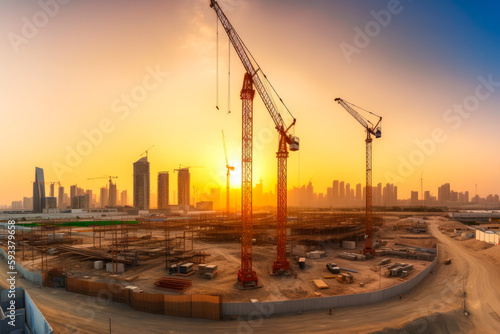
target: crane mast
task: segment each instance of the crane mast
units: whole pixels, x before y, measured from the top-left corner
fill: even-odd
[[[376,139],[381,137],[381,132],[379,126],[383,118],[370,112],[369,113],[378,117],[378,122],[374,125],[369,121],[363,117],[355,110],[351,107],[349,103],[337,97],[335,100],[337,102],[345,109],[365,128],[367,135],[365,140],[366,146],[366,206],[365,229],[365,247],[363,250],[363,254],[369,253],[375,256],[375,251],[372,245],[372,228],[373,224],[372,211],[372,140],[371,135],[375,135]]]
[[[248,93],[255,87],[274,122],[275,127],[279,134],[279,145],[277,155],[278,164],[277,193],[277,257],[273,264],[273,271],[289,271],[289,262],[286,256],[286,231],[287,209],[287,170],[288,144],[293,152],[299,149],[298,138],[287,134],[289,130],[296,123],[295,118],[289,128],[285,124],[271,96],[267,91],[260,76],[265,76],[255,61],[252,62],[247,48],[215,0],[210,0],[210,7],[214,9],[246,71],[241,97],[243,102],[242,161],[242,169],[246,165],[247,171],[242,170],[242,215],[243,235],[242,240],[246,240],[250,236],[251,241],[251,229],[245,227],[251,225],[252,214],[251,207],[251,181],[252,171],[251,152],[245,152],[252,141],[252,132],[247,130],[250,124],[244,117],[253,117],[253,112],[249,113],[249,108],[253,108],[253,94]],[[242,241],[242,270],[247,270],[247,274],[251,276],[251,247],[244,247]],[[245,184],[250,190],[244,190]],[[243,251],[250,252],[249,256]],[[257,69],[253,67],[255,62]],[[238,278],[242,279],[239,273]]]

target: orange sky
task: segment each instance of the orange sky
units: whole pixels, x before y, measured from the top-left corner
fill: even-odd
[[[225,187],[225,164],[221,130],[225,132],[230,162],[238,166],[231,183],[237,187],[241,154],[241,103],[239,96],[244,71],[234,52],[231,56],[230,114],[227,113],[228,88],[227,84],[228,58],[227,39],[220,28],[219,53],[219,99],[220,111],[216,110],[215,41],[215,14],[206,0],[170,1],[127,1],[116,2],[71,2],[62,6],[27,42],[13,47],[10,33],[22,36],[24,17],[31,21],[41,9],[38,3],[1,2],[0,29],[4,37],[0,42],[1,98],[2,123],[0,154],[4,159],[0,167],[0,205],[32,195],[35,166],[45,168],[45,181],[60,181],[67,189],[74,184],[95,191],[106,184],[106,180],[86,180],[92,177],[116,175],[119,190],[127,189],[132,202],[132,165],[149,146],[156,145],[150,152],[152,193],[156,192],[157,171],[171,171],[179,166],[204,166],[192,171],[192,183],[202,192],[213,186]],[[427,40],[425,27],[412,31],[410,18],[424,11],[423,5],[407,3],[400,14],[348,63],[339,46],[342,42],[353,43],[355,28],[371,21],[370,10],[384,9],[388,2],[374,1],[371,5],[333,1],[284,2],[220,0],[222,8],[297,120],[294,134],[300,137],[301,151],[289,154],[288,185],[292,187],[312,181],[317,192],[325,192],[335,178],[352,184],[364,183],[365,135],[361,126],[332,99],[340,97],[383,116],[381,139],[373,140],[373,182],[387,183],[395,174],[400,198],[408,198],[411,190],[420,190],[420,177],[423,171],[425,188],[435,195],[440,184],[450,182],[453,190],[474,192],[476,182],[480,196],[498,192],[500,184],[496,171],[500,159],[496,154],[499,93],[495,92],[455,129],[443,117],[446,111],[475,92],[479,76],[500,78],[497,68],[480,59],[439,49],[439,37]],[[275,190],[277,137],[271,119],[260,98],[256,96],[254,110],[254,181],[263,178],[266,191]],[[442,129],[446,138],[407,173],[400,173],[401,161],[420,158],[416,141],[427,141],[436,128]],[[86,152],[81,160],[67,164],[68,149]],[[84,133],[100,127],[107,131],[90,143]],[[125,109],[128,94],[135,96]],[[283,117],[288,124],[291,120],[285,110]],[[461,17],[450,9],[451,19]],[[176,185],[176,178],[171,176],[171,184]]]

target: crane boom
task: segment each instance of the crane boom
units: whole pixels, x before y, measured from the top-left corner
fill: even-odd
[[[336,103],[337,102],[347,110],[364,128],[369,132],[374,135],[378,138],[380,137],[380,132],[377,132],[377,128],[380,123],[382,119],[383,118],[370,112],[373,115],[378,117],[379,118],[378,122],[374,125],[368,120],[366,119],[350,106],[350,103],[340,98],[335,98]],[[371,126],[368,124],[370,122]]]
[[[275,124],[277,130],[281,133],[286,135],[287,128],[273,100],[267,91],[259,75],[260,67],[256,70],[250,58],[247,53],[247,48],[221,9],[216,0],[210,0],[210,7],[214,9],[229,38],[247,73],[250,74],[253,84],[260,96]],[[289,145],[291,143],[291,139],[286,138]],[[295,124],[295,118],[292,123]]]

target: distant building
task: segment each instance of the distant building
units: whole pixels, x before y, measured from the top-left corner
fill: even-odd
[[[23,197],[23,209],[26,210],[33,210],[33,201],[32,197]]]
[[[44,209],[56,209],[57,207],[57,198],[55,197],[47,197],[46,196],[45,201]]]
[[[147,160],[147,156],[140,159],[133,164],[133,187],[134,195],[133,193],[134,208],[141,210],[148,210],[150,205],[150,164]]]
[[[89,209],[89,199],[88,195],[83,195],[85,196],[74,196],[71,200],[71,208],[74,209]]]
[[[122,206],[126,206],[128,204],[127,191],[128,190],[123,190],[120,195],[120,202]]]
[[[338,180],[334,180],[332,185],[333,191],[333,199],[334,203],[338,202],[339,198],[339,182]]]
[[[71,204],[72,198],[76,196],[77,196],[77,185],[74,185],[70,186],[70,206]]]
[[[107,187],[104,187],[100,188],[100,207],[103,208],[107,207],[109,204],[109,191]]]
[[[88,196],[89,205],[89,209],[91,207],[93,207],[93,194],[92,190],[86,190],[85,193],[86,196]]]
[[[158,185],[157,204],[157,208],[160,209],[167,209],[167,208],[169,204],[169,172],[159,172],[158,174],[157,187]]]
[[[343,201],[344,199],[345,201],[345,190],[344,181],[341,181],[339,184],[339,199]],[[335,188],[334,190],[334,196],[335,194]]]
[[[181,206],[181,205],[188,206],[190,205],[190,175],[189,168],[183,168],[178,170],[178,205]]]
[[[411,191],[411,196],[410,201],[411,205],[418,205],[418,191]]]
[[[438,200],[441,204],[445,204],[446,202],[450,201],[451,197],[451,194],[450,183],[445,183],[447,184],[444,184],[438,188]]]
[[[58,189],[58,208],[63,209],[64,207],[64,187],[60,186]]]
[[[22,210],[23,208],[23,201],[12,201],[11,204],[11,209],[14,210]]]
[[[116,207],[117,205],[117,188],[116,183],[109,182],[109,206],[112,207]]]
[[[42,213],[45,203],[45,190],[44,173],[42,168],[36,167],[35,172],[35,181],[33,184],[33,211],[36,213]]]
[[[356,194],[355,196],[357,200],[361,200],[362,198],[362,184],[360,183],[359,182],[356,186]]]

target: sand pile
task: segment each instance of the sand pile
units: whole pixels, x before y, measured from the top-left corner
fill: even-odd
[[[491,247],[482,251],[481,253],[484,254],[493,261],[496,265],[500,265],[500,245],[496,245],[496,246]]]
[[[440,228],[448,229],[452,229],[456,228],[461,229],[465,229],[469,228],[465,225],[457,221],[454,221],[450,220],[444,223],[445,224],[440,225]]]
[[[491,247],[493,247],[493,245],[483,241],[480,241],[476,239],[472,239],[468,240],[462,241],[462,244],[468,248],[474,250],[474,251],[478,251],[487,249]]]
[[[395,239],[394,238],[394,243],[407,245],[410,246],[428,248],[435,248],[436,246],[436,239],[431,237],[423,238],[411,238],[399,237]]]

